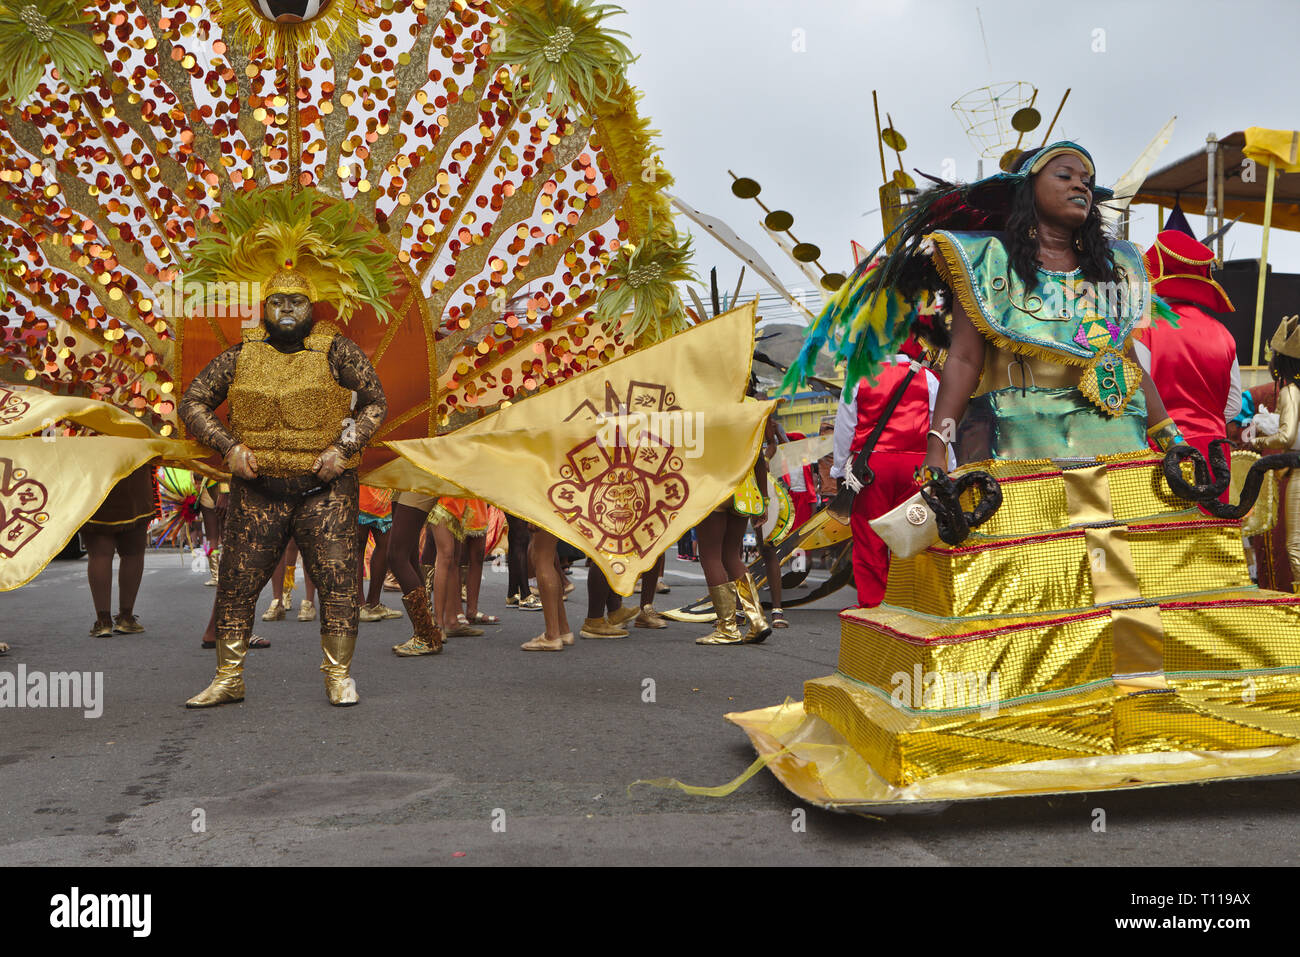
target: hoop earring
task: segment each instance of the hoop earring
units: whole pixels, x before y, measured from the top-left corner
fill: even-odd
[[[1074,248],[1078,251],[1083,251],[1083,245],[1080,237],[1076,235],[1073,241]]]

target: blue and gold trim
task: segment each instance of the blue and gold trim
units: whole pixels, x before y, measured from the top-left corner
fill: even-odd
[[[1087,369],[1080,387],[1091,402],[1107,415],[1120,415],[1141,385],[1141,369],[1125,356],[1134,328],[1149,317],[1151,305],[1148,279],[1141,251],[1127,240],[1110,242],[1116,263],[1115,288],[1104,291],[1083,278],[1081,271],[1063,272],[1040,270],[1036,284],[1029,289],[1012,268],[999,233],[961,233],[939,230],[926,237],[933,241],[935,266],[981,334],[1005,351]]]

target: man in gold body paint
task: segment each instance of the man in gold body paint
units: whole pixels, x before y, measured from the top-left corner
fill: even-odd
[[[308,574],[320,591],[322,666],[329,703],[342,707],[359,701],[350,670],[359,617],[356,583],[359,456],[387,414],[387,403],[379,378],[362,349],[331,325],[315,323],[312,306],[317,297],[313,283],[301,273],[285,267],[266,283],[262,325],[244,331],[243,341],[214,358],[187,389],[178,413],[193,437],[221,454],[233,480],[218,580],[216,635],[218,670],[209,687],[185,703],[191,708],[205,708],[244,700],[243,668],[258,595],[269,579],[290,535],[298,542]],[[230,401],[230,429],[214,413],[222,401]]]

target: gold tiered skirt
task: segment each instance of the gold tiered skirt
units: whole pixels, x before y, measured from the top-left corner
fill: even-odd
[[[884,605],[844,612],[837,673],[805,683],[804,703],[728,717],[746,729],[782,779],[809,800],[831,806],[1081,790],[1300,771],[1300,596],[1260,590],[1249,580],[1238,522],[1210,518],[1170,492],[1155,453],[1140,451],[1081,460],[993,461],[975,465],[999,478],[1005,502],[996,514],[958,547],[938,544],[910,559],[893,559]]]

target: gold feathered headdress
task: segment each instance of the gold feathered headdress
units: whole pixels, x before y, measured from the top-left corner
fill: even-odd
[[[1283,316],[1270,343],[1273,352],[1293,358],[1300,358],[1300,315]]]
[[[229,298],[232,288],[240,301],[228,305],[252,306],[275,291],[305,293],[313,302],[330,302],[337,307],[338,321],[345,324],[357,306],[368,305],[385,321],[391,317],[387,297],[394,288],[390,273],[395,256],[377,246],[378,232],[358,228],[356,211],[350,203],[330,200],[311,188],[295,194],[285,186],[270,189],[235,194],[223,203],[220,230],[203,237],[195,246],[185,272],[185,282],[220,283]]]

